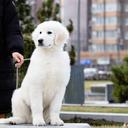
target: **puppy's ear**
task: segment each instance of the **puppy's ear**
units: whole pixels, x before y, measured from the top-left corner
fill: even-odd
[[[37,27],[38,29],[38,25],[34,30],[31,35],[32,37],[33,42],[34,41],[35,46],[37,46],[37,41],[38,31]]]
[[[32,33],[31,36],[32,36],[32,40],[35,41],[37,37],[39,29],[41,24],[39,24],[39,26],[38,24]]]
[[[69,38],[69,33],[67,29],[63,26],[62,26],[60,30],[56,33],[55,41],[55,45],[56,43],[57,45],[66,43]]]

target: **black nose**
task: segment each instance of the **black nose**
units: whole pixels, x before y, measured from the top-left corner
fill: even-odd
[[[41,46],[43,46],[43,39],[39,39],[38,41],[38,45]]]

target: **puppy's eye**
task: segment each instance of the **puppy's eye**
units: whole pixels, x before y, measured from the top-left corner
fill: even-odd
[[[40,33],[41,34],[42,34],[41,30]]]
[[[50,31],[48,31],[47,34],[52,34],[52,32]]]

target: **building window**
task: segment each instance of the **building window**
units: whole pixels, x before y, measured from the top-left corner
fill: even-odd
[[[128,40],[128,32],[125,32],[125,39]]]
[[[108,24],[117,24],[118,22],[118,18],[114,16],[110,16],[112,17],[106,17],[105,21],[107,25]]]
[[[118,3],[106,3],[106,5],[104,9],[104,3],[96,3],[98,4],[94,3],[96,4],[92,4],[92,8],[91,8],[93,13],[101,12],[105,11],[103,10],[106,9],[104,10],[108,12],[115,11],[120,11],[120,4]]]
[[[104,44],[93,44],[91,50],[95,52],[104,52]],[[106,51],[111,51],[109,52],[116,51],[117,51],[117,44],[107,44],[105,45]]]
[[[127,2],[124,6],[125,10],[125,12],[128,12],[128,4]]]
[[[115,30],[107,30],[105,33],[106,38],[117,38],[118,36],[117,31]],[[104,38],[104,31],[93,31],[92,34],[93,37],[100,38]]]
[[[102,12],[104,11],[104,4],[102,3],[98,3],[100,4],[92,4],[92,11],[93,13]]]
[[[125,25],[128,25],[128,18],[125,18]]]
[[[96,17],[96,24],[104,24],[104,18],[102,17]]]
[[[119,22],[118,17],[112,16],[110,17],[106,17],[105,19],[105,23],[108,24],[118,24]],[[93,18],[92,16],[92,21],[96,24],[98,25],[103,24],[104,24],[104,17],[94,16]]]
[[[117,3],[107,3],[106,6],[106,10],[107,12],[116,11],[120,11],[120,5]]]
[[[112,52],[113,51],[117,51],[117,44],[108,44],[110,45],[106,45],[106,50]]]
[[[109,30],[105,32],[106,36],[106,37],[111,38],[117,38],[118,36],[117,31],[113,30]]]
[[[104,32],[102,31],[96,31],[96,34],[95,34],[97,38],[103,38],[104,36]]]
[[[95,31],[93,31],[92,34],[93,37],[96,37],[97,36],[97,32]]]

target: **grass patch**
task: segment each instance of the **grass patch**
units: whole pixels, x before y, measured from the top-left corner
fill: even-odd
[[[63,106],[62,109],[62,111],[70,111],[85,112],[98,112],[103,113],[101,112],[105,113],[103,112],[108,113],[121,113],[128,114],[128,110],[127,108],[111,107],[105,107],[95,106],[97,107],[91,106]],[[70,123],[86,123],[90,124],[92,128],[122,128],[123,124],[123,123],[111,121],[103,120],[105,119],[100,120],[88,119],[83,119],[76,117],[73,119],[69,120],[65,120],[65,122]]]
[[[114,107],[109,107],[95,106],[97,107],[93,106],[63,106],[62,109],[62,111],[70,111],[85,112],[93,112],[108,113],[121,113],[128,114],[128,108]]]
[[[86,123],[90,124],[93,128],[122,128],[120,127],[124,124],[122,123],[116,122],[104,120],[103,118],[103,120],[99,120],[87,119],[83,119],[75,117],[74,119],[69,120],[65,120],[66,123]]]

